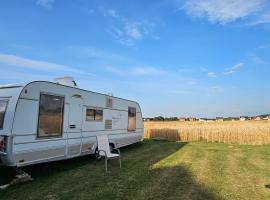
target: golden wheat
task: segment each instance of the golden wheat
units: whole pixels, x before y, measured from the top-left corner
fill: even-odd
[[[236,144],[246,144],[255,145],[270,144],[270,121],[244,121],[214,122],[180,122],[144,122],[144,138],[164,138],[169,140],[192,141],[223,142],[221,143]]]

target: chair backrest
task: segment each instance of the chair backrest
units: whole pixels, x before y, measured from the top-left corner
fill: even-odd
[[[107,154],[108,156],[111,152],[110,151],[109,140],[107,135],[97,135],[97,138],[98,150],[101,150],[105,151]],[[105,155],[104,152],[101,151],[100,154],[100,155],[104,156]]]

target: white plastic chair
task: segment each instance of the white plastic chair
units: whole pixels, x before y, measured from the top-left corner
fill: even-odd
[[[119,153],[118,154],[114,153],[111,153],[108,137],[107,135],[98,135],[97,137],[98,151],[98,155],[105,158],[105,168],[107,173],[107,160],[112,159],[118,158],[119,160],[119,164],[121,169],[121,163],[120,150],[115,148],[116,149],[112,149],[115,150]]]

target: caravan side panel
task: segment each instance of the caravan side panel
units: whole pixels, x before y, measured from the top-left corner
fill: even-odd
[[[12,146],[12,155],[13,165],[22,166],[38,163],[56,160],[65,159],[82,155],[94,153],[97,146],[96,141],[96,136],[100,134],[108,134],[111,143],[116,147],[121,147],[141,141],[143,137],[143,127],[141,110],[138,103],[131,101],[106,95],[70,87],[48,82],[32,82],[25,86],[21,92],[14,117],[14,122],[12,132],[13,139]],[[38,130],[40,109],[41,93],[61,99],[64,99],[62,131],[61,135],[52,137],[38,137]],[[136,109],[136,125],[134,130],[130,131],[128,129],[129,118],[128,109],[131,107]],[[90,120],[87,117],[87,109],[93,109],[102,110],[102,119],[98,120]],[[112,106],[107,105],[108,98],[112,100]],[[77,121],[73,119],[81,118],[81,127]]]

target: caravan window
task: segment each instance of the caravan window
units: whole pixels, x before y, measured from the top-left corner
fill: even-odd
[[[132,107],[128,107],[128,131],[135,131],[136,129],[136,108]]]
[[[86,113],[86,121],[102,121],[103,119],[103,110],[99,109],[93,109],[87,108]]]
[[[0,101],[0,129],[3,129],[4,119],[7,105],[7,101]]]
[[[38,137],[50,137],[61,136],[62,134],[63,119],[64,107],[64,97],[46,94],[41,94],[40,96],[39,109],[38,130]]]

